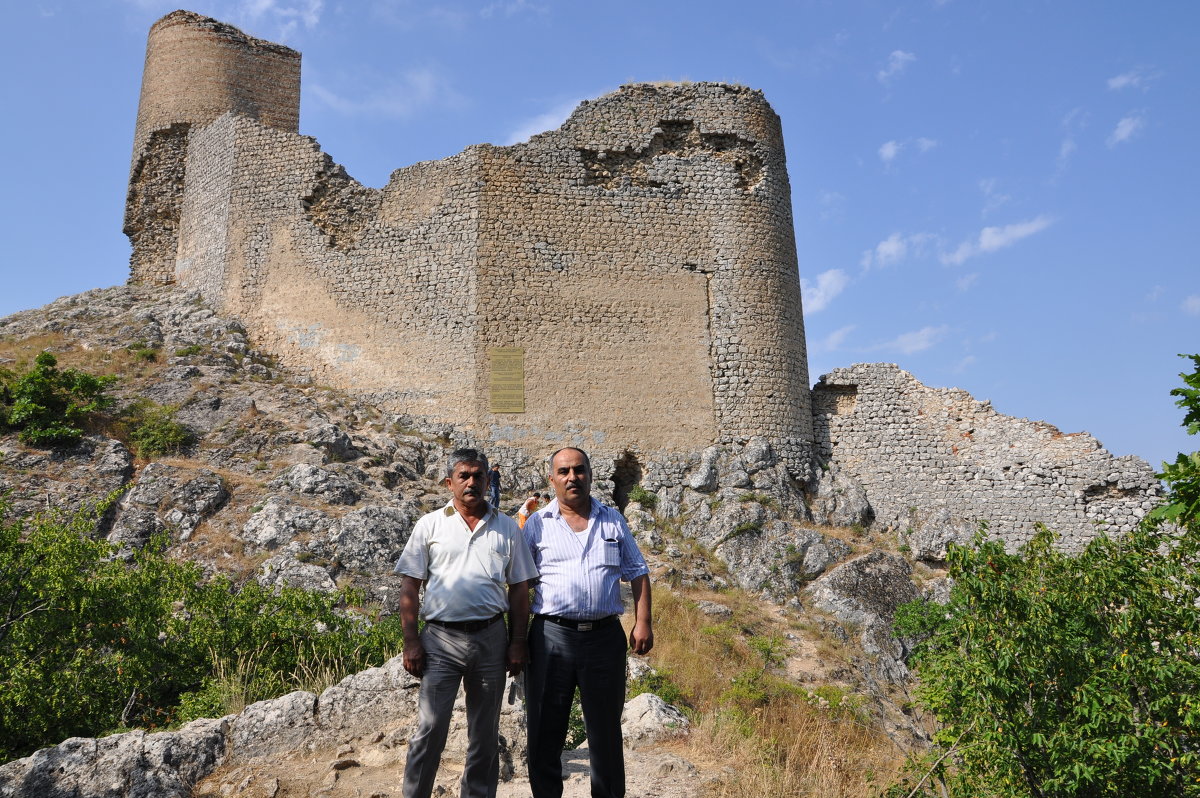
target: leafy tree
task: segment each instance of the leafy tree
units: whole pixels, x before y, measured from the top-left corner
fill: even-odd
[[[1076,557],[1054,549],[1054,535],[1043,527],[1016,555],[980,533],[971,547],[951,547],[947,562],[954,585],[947,606],[917,602],[900,608],[896,631],[918,640],[911,659],[920,677],[918,696],[941,724],[935,739],[942,747],[922,777],[892,789],[895,795],[919,794],[938,779],[960,796],[1200,796],[1200,509],[1197,505],[1200,458],[1182,456],[1161,475],[1170,487],[1166,502],[1132,533],[1116,540],[1101,536]],[[1197,372],[1183,375],[1190,388],[1175,390],[1192,434],[1200,430],[1200,357],[1192,356]]]
[[[18,430],[20,439],[25,443],[37,446],[55,446],[72,445],[80,440],[85,425],[93,416],[111,407],[114,400],[104,392],[117,378],[110,376],[98,376],[72,369],[58,370],[55,356],[46,350],[35,357],[34,367],[20,376],[9,372],[0,375],[0,422]]]

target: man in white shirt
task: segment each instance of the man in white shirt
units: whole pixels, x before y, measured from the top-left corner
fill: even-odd
[[[465,687],[468,736],[468,749],[460,787],[460,798],[494,798],[497,789],[499,712],[505,684],[505,672],[519,674],[529,659],[526,637],[529,607],[529,581],[538,574],[515,521],[488,504],[488,462],[486,456],[474,449],[458,449],[450,455],[445,483],[454,495],[449,504],[419,519],[394,570],[403,576],[400,594],[400,611],[405,638],[403,660],[406,671],[420,678],[418,726],[409,743],[403,786],[403,798],[430,798],[460,682]],[[511,638],[502,620],[506,610],[510,618]],[[418,609],[426,624],[418,636]]]
[[[557,498],[532,514],[522,530],[540,573],[533,601],[534,619],[530,629],[530,663],[526,680],[530,787],[534,798],[560,798],[564,790],[560,760],[573,696],[578,687],[588,741],[592,798],[621,798],[626,794],[620,721],[624,703],[626,674],[626,639],[619,620],[623,611],[619,581],[630,581],[636,618],[627,645],[637,654],[646,654],[653,646],[648,568],[621,513],[589,496],[592,477],[589,458],[581,449],[565,448],[551,456],[549,477]]]

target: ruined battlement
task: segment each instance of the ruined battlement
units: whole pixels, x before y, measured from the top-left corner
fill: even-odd
[[[635,84],[581,105],[561,127],[512,146],[475,145],[452,157],[398,169],[382,190],[359,185],[310,138],[298,135],[299,54],[190,12],[176,12],[157,22],[150,32],[126,218],[133,281],[189,285],[244,322],[261,345],[325,383],[373,395],[388,409],[465,427],[479,438],[536,452],[570,443],[605,452],[696,452],[715,442],[736,442],[764,434],[798,477],[807,474],[813,449],[807,366],[788,181],[780,122],[760,91],[719,83]]]

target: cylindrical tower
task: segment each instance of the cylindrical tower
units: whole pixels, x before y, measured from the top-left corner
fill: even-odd
[[[136,127],[124,230],[132,242],[131,282],[172,282],[188,135],[192,127],[205,125],[228,111],[250,116],[267,126],[293,132],[298,130],[301,54],[284,46],[251,37],[236,28],[182,9],[163,17],[150,28]]]

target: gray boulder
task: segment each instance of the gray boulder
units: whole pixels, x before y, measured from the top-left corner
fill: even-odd
[[[809,486],[809,508],[815,523],[837,526],[867,526],[873,519],[872,510],[865,490],[858,482],[843,473],[835,465],[819,471]]]
[[[806,591],[813,605],[832,614],[840,623],[861,629],[860,641],[866,660],[860,664],[864,669],[864,675],[888,683],[897,684],[908,678],[908,670],[904,663],[905,652],[901,642],[893,636],[891,629],[896,609],[900,604],[920,598],[920,592],[910,579],[911,565],[902,557],[880,551],[875,551],[838,566],[816,580]]]
[[[177,531],[180,540],[188,540],[201,521],[215,512],[228,501],[229,495],[220,476],[209,469],[190,470],[152,462],[144,468],[137,478],[133,487],[119,502],[116,519],[108,536],[110,542],[136,547],[144,545],[152,535],[164,530]]]
[[[325,568],[313,563],[302,562],[291,553],[283,553],[270,558],[260,565],[256,581],[264,587],[295,587],[307,590],[331,593],[337,589],[337,585]]]
[[[347,514],[338,521],[330,540],[334,547],[336,559],[344,568],[361,571],[377,572],[385,570],[398,559],[416,521],[420,515],[420,508],[411,502],[400,507],[368,505]]]
[[[658,696],[651,693],[642,693],[627,702],[624,706],[621,725],[622,735],[626,745],[636,747],[668,738],[686,735],[690,724],[685,715],[677,708],[667,703]]]
[[[938,508],[926,520],[902,535],[902,541],[910,547],[912,556],[921,561],[938,563],[946,560],[949,543],[966,544],[972,540],[978,528],[978,522],[954,517],[947,508]]]
[[[361,495],[360,487],[339,472],[305,463],[299,463],[290,467],[268,484],[272,489],[291,491],[297,493],[317,496],[332,504],[352,504],[358,501]]]
[[[193,785],[211,772],[224,759],[229,718],[196,720],[176,731],[151,734],[139,730],[97,739],[74,738],[0,767],[0,798],[191,798]]]
[[[293,503],[285,497],[272,496],[243,525],[240,536],[252,548],[272,550],[284,545],[298,537],[310,535],[323,530],[333,521],[323,513]]]
[[[324,453],[325,462],[342,462],[352,460],[361,456],[359,450],[354,447],[349,436],[338,426],[330,423],[313,427],[305,431],[302,437],[311,445]]]

